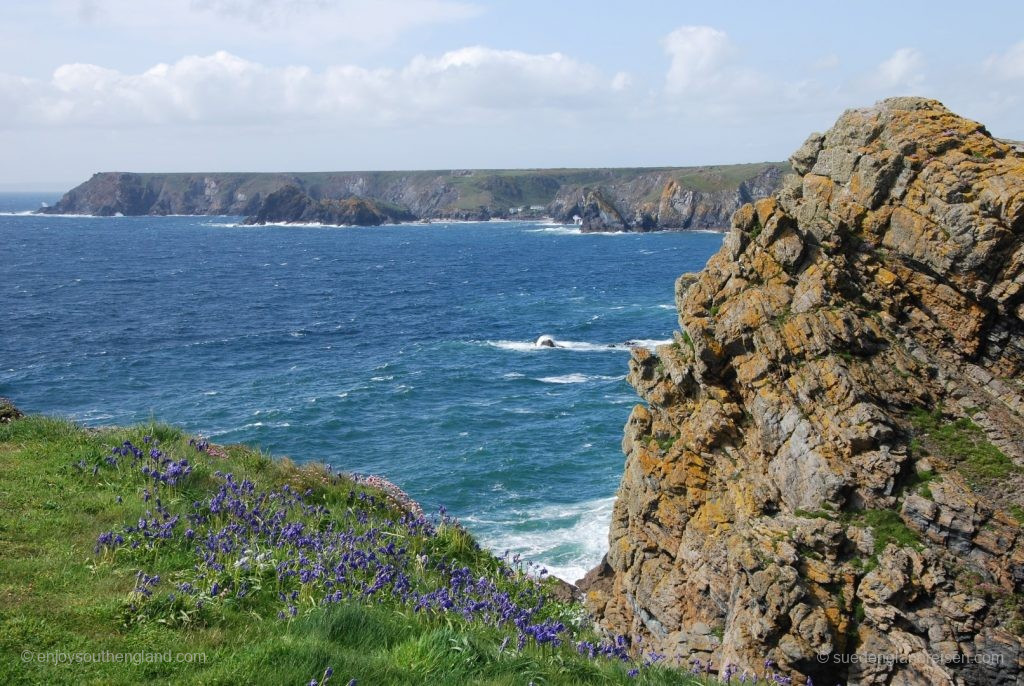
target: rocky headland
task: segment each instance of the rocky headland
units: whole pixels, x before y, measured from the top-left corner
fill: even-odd
[[[41,209],[42,213],[110,216],[169,215],[245,215],[249,223],[307,223],[372,225],[414,220],[552,219],[569,224],[578,223],[583,231],[638,231],[727,227],[730,215],[741,205],[775,190],[788,166],[782,163],[695,167],[622,169],[468,170],[400,172],[357,172],[286,174],[237,173],[173,174],[100,173],[68,192],[54,206]]]
[[[318,201],[295,185],[288,185],[266,196],[254,215],[246,218],[245,224],[292,223],[313,223],[335,225],[377,226],[386,223],[395,223],[414,220],[415,216],[409,212],[393,206],[382,205],[373,201],[354,196],[338,200],[322,199]]]
[[[684,275],[676,284],[680,330],[673,345],[633,352],[628,378],[647,402],[633,409],[622,440],[627,461],[612,519],[607,558],[581,582],[588,606],[606,630],[640,638],[642,648],[721,672],[729,665],[760,672],[769,659],[801,684],[1024,684],[1024,377],[1024,152],[932,100],[899,97],[845,113],[826,134],[813,134],[791,158],[793,171],[774,194],[739,208],[722,248],[701,273]],[[613,216],[595,196],[592,211]]]

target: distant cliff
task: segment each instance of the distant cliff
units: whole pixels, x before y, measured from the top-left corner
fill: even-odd
[[[930,99],[898,98],[844,114],[826,134],[815,134],[791,157],[794,171],[775,194],[739,209],[720,251],[699,274],[684,275],[676,285],[680,330],[673,345],[634,352],[628,378],[648,404],[635,407],[624,431],[625,470],[615,505],[606,560],[581,582],[589,607],[608,632],[642,638],[642,649],[719,672],[727,665],[759,672],[769,659],[800,684],[991,686],[1024,683],[1024,265],[1024,153]]]
[[[100,173],[65,194],[57,204],[41,211],[54,214],[125,215],[245,215],[254,221],[301,222],[318,213],[325,223],[347,223],[342,219],[363,218],[374,224],[382,213],[390,221],[449,219],[474,220],[551,217],[561,222],[579,223],[584,231],[640,231],[662,229],[725,228],[730,215],[743,203],[776,189],[787,164],[762,163],[724,166],[664,168],[609,169],[481,170],[383,172],[152,174],[114,172]],[[323,201],[347,201],[354,199],[379,211],[350,213],[342,208],[313,210]],[[287,198],[273,194],[290,187]]]

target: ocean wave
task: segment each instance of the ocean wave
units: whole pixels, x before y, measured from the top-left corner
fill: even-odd
[[[286,428],[291,426],[289,422],[285,421],[275,422],[266,422],[258,421],[248,423],[235,427],[225,429],[215,430],[206,435],[211,438],[251,429],[265,428]]]
[[[565,375],[541,377],[535,380],[545,383],[558,384],[571,384],[584,383],[592,381],[603,381],[620,380],[624,377],[619,376],[605,375],[587,375],[579,373],[571,373]]]
[[[555,347],[538,346],[535,342],[531,342],[504,340],[489,340],[484,342],[486,345],[500,349],[517,352],[528,353],[565,350],[579,352],[607,352],[628,351],[635,347],[644,347],[652,350],[658,346],[671,343],[673,339],[633,339],[626,343],[597,343],[581,341],[573,341],[553,339]]]
[[[543,565],[551,574],[570,582],[576,581],[600,561],[607,549],[607,537],[615,497],[607,497],[571,504],[553,504],[529,510],[512,510],[507,512],[507,517],[486,519],[470,516],[463,519],[484,545],[499,554],[506,550]]]
[[[633,345],[632,347],[642,347],[653,351],[658,347],[671,344],[673,341],[672,337],[667,339],[635,339],[632,341]]]
[[[81,219],[85,218],[92,219],[107,219],[124,217],[120,214],[111,216],[103,216],[87,214],[46,214],[38,213],[32,209],[27,211],[22,211],[0,212],[0,216],[26,216],[46,218],[60,218]]]
[[[526,233],[544,233],[556,235],[581,235],[581,230],[577,227],[565,225],[550,225],[532,229],[527,229]]]

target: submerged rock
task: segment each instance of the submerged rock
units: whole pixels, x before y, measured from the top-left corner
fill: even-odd
[[[830,131],[812,135],[791,159],[794,171],[775,194],[738,209],[723,247],[700,274],[682,276],[676,290],[681,331],[672,345],[632,351],[629,379],[649,405],[634,408],[622,439],[627,461],[613,514],[607,560],[579,584],[600,626],[615,634],[639,636],[643,647],[685,662],[696,659],[763,673],[766,658],[802,683],[895,684],[1017,684],[1024,678],[1024,544],[1020,532],[1024,495],[1024,153],[932,100],[898,97],[845,113]]]

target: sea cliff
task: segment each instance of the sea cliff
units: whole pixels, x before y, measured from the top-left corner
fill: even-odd
[[[784,163],[696,167],[617,169],[477,170],[279,174],[243,173],[174,174],[99,173],[65,194],[54,206],[41,209],[41,213],[102,215],[245,215],[250,223],[318,221],[327,224],[369,224],[414,220],[476,220],[550,217],[564,223],[579,223],[584,231],[632,231],[727,227],[730,215],[742,204],[774,190],[787,167]]]
[[[672,345],[633,352],[628,378],[645,400],[629,417],[623,442],[626,462],[611,525],[607,558],[581,582],[588,606],[605,630],[639,637],[643,648],[720,672],[728,665],[757,670],[770,659],[801,684],[1021,684],[1024,625],[1024,380],[1024,157],[1018,148],[993,138],[982,125],[957,116],[932,99],[897,98],[845,113],[826,134],[813,134],[791,158],[794,171],[774,194],[739,208],[722,248],[701,273],[681,276],[676,291],[680,328]]]

